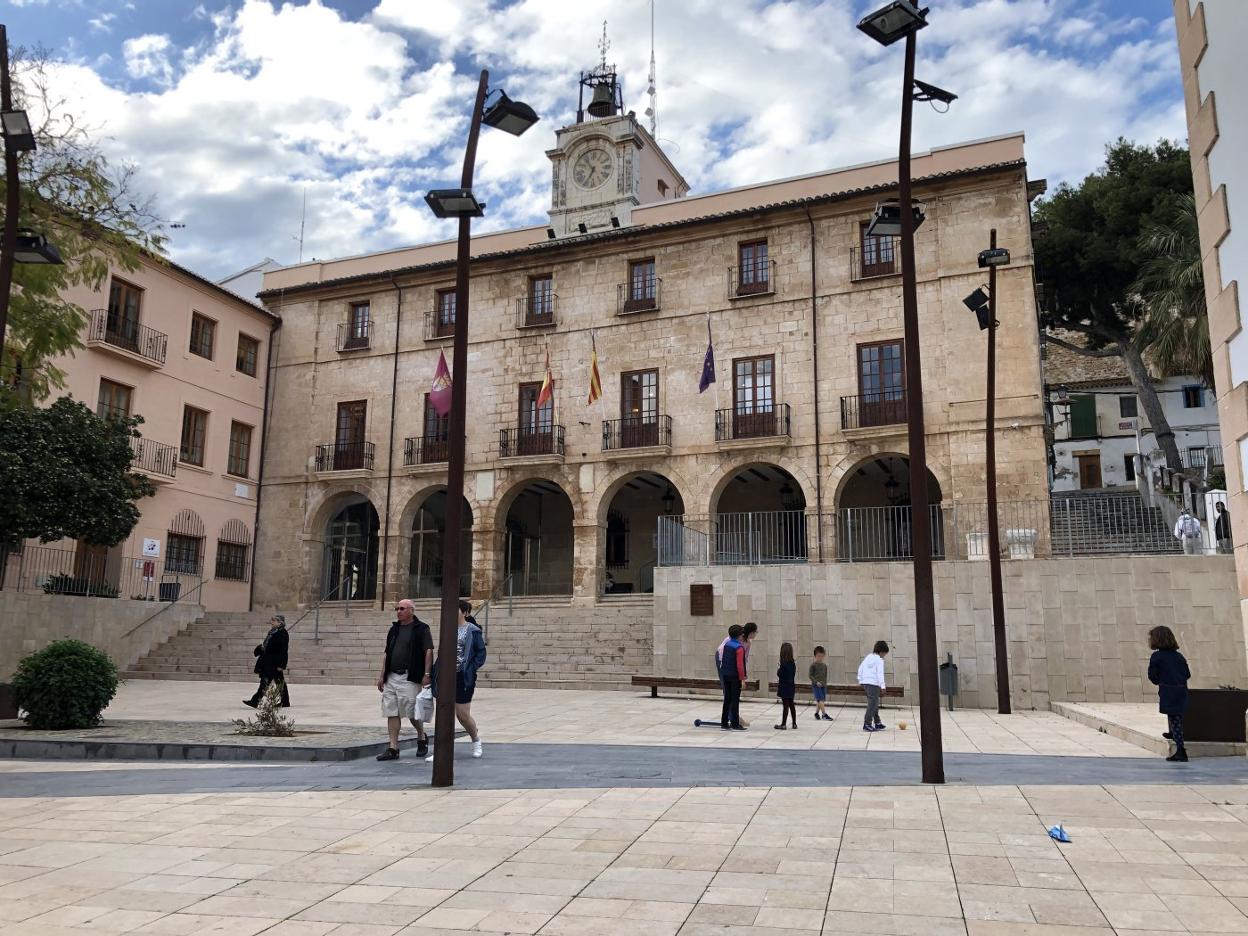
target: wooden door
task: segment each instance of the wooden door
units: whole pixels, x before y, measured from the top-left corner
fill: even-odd
[[[135,352],[139,352],[139,321],[142,291],[127,283],[114,279],[110,285],[110,294],[106,327],[106,339],[109,343]]]
[[[455,328],[457,293],[453,290],[438,290],[437,295],[436,320],[434,337],[442,337],[453,336]]]
[[[1100,454],[1077,455],[1078,461],[1080,489],[1098,489],[1102,487]]]
[[[624,448],[658,445],[658,370],[646,370],[621,374],[621,406],[620,445]]]
[[[891,236],[867,235],[868,224],[864,221],[860,227],[860,273],[862,278],[887,275],[897,272],[896,253],[897,239]]]
[[[352,401],[337,404],[337,413],[334,458],[334,470],[358,469],[363,468],[367,405],[366,401]]]
[[[767,436],[776,434],[774,407],[774,356],[760,356],[734,360],[734,383],[733,438],[745,438]]]
[[[549,400],[539,408],[537,402],[542,386],[541,382],[522,383],[519,388],[519,414],[516,450],[516,455],[526,455],[549,454],[553,449],[553,400]]]
[[[858,347],[859,393],[859,428],[905,423],[904,374],[902,342],[892,341],[863,344]]]

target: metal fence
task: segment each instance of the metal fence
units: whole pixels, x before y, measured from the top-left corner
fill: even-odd
[[[0,551],[0,588],[17,591],[90,597],[159,601],[174,601],[200,587],[203,579],[200,574],[166,569],[161,559],[118,556],[39,546],[26,545],[19,551]]]
[[[1049,500],[998,503],[999,547],[1003,559],[1025,559],[1037,557],[1176,553],[1181,550],[1159,508],[1144,504],[1137,494],[1055,496]],[[814,553],[816,515],[802,511],[717,514],[699,530],[679,517],[658,517],[658,566],[751,565],[807,562]],[[859,562],[909,561],[914,557],[911,506],[841,508],[817,520],[824,525],[824,561]],[[930,505],[933,557],[938,560],[985,561],[989,556],[987,506],[981,502]]]
[[[762,512],[722,513],[716,515],[714,529],[714,563],[718,565],[753,565],[807,562],[807,519],[803,510]]]

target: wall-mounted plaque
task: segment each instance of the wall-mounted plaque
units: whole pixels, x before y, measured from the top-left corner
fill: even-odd
[[[690,584],[690,612],[692,616],[713,616],[713,586],[709,584]]]

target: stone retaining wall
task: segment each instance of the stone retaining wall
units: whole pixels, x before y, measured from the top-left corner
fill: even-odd
[[[1147,680],[1147,630],[1160,623],[1173,627],[1192,668],[1194,687],[1248,686],[1248,672],[1233,561],[1229,556],[1175,557],[1130,556],[1005,562],[1003,570],[1013,703],[1018,708],[1048,709],[1050,701],[1148,701],[1156,694]],[[804,677],[815,644],[827,648],[830,682],[854,683],[858,662],[878,638],[893,647],[886,666],[889,683],[904,687],[907,698],[917,698],[912,567],[907,562],[744,567],[661,568],[655,572],[654,672],[661,675],[712,676],[712,653],[730,624],[755,620],[761,627],[751,658],[752,676],[773,680],[781,642],[794,642],[799,679]],[[988,562],[937,562],[934,567],[939,656],[951,653],[959,666],[959,706],[996,708],[995,670]],[[709,583],[714,587],[713,616],[690,616],[690,584]]]
[[[0,681],[9,680],[21,658],[59,639],[72,637],[82,640],[106,652],[120,669],[127,668],[159,644],[165,642],[204,614],[202,606],[177,604],[171,607],[163,604],[129,600],[0,591]],[[146,623],[142,623],[162,608],[168,610]]]

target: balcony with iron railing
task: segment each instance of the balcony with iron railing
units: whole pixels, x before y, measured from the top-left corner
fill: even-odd
[[[558,298],[556,294],[543,292],[517,298],[517,327],[523,329],[553,327],[557,324],[556,313]]]
[[[444,429],[441,433],[405,438],[403,467],[412,468],[423,466],[441,466],[449,461],[449,437]]]
[[[877,243],[868,246],[865,250],[861,247],[850,247],[850,280],[854,282],[901,274],[900,249],[900,238],[880,238]]]
[[[338,324],[337,331],[336,350],[341,353],[369,349],[370,343],[371,320],[366,320],[347,322]]]
[[[842,429],[847,432],[884,427],[895,427],[907,423],[907,408],[905,392],[901,389],[880,391],[857,396],[840,397]]]
[[[131,469],[143,472],[155,483],[168,483],[175,479],[178,456],[178,447],[137,436],[131,436],[130,446],[132,453]]]
[[[349,442],[347,443],[329,443],[316,446],[315,453],[315,471],[320,472],[361,471],[371,471],[374,466],[375,445],[370,442]]]
[[[731,409],[720,409],[715,412],[715,434],[716,442],[726,446],[734,443],[759,444],[773,444],[790,436],[790,406],[786,403],[777,403],[764,407],[757,404],[750,406],[741,406]]]
[[[728,268],[728,299],[735,299],[774,294],[776,278],[776,261],[768,259],[761,259],[743,264],[741,266]]]
[[[451,311],[436,308],[426,313],[424,341],[436,341],[454,338],[455,324],[455,313]]]
[[[602,451],[626,455],[633,451],[639,455],[653,454],[654,449],[663,448],[670,451],[672,419],[667,415],[656,414],[628,417],[603,421]]]
[[[534,427],[519,427],[500,430],[499,454],[500,458],[523,458],[535,460],[551,460],[562,461],[565,450],[565,431],[562,425],[541,425]]]
[[[635,277],[626,282],[617,285],[617,315],[631,315],[643,312],[657,311],[660,307],[662,279],[658,276]]]
[[[167,353],[167,335],[111,312],[106,309],[91,310],[86,345],[118,353],[130,360],[152,367],[160,367],[164,365]]]

